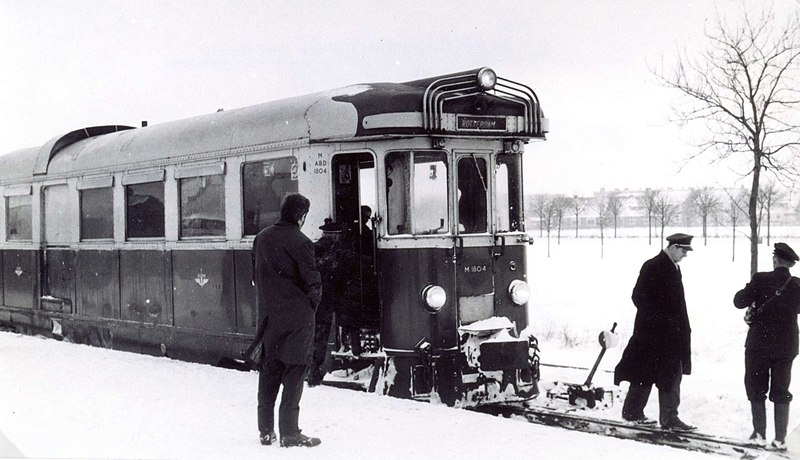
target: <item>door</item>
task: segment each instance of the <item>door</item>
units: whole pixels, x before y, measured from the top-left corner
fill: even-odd
[[[72,307],[75,303],[76,258],[74,251],[69,248],[69,244],[74,240],[73,232],[76,228],[76,217],[72,212],[69,187],[65,185],[54,185],[44,188],[43,199],[44,251],[42,273],[42,293],[41,304],[43,309],[68,313],[73,313]]]
[[[494,316],[495,312],[494,304],[493,253],[494,249],[489,200],[490,195],[489,154],[463,153],[456,155],[455,181],[456,219],[457,224],[455,241],[456,275],[460,324],[467,324]]]
[[[332,163],[332,172],[334,221],[344,227],[342,239],[348,239],[356,255],[358,270],[348,282],[356,285],[360,295],[359,306],[352,306],[359,311],[346,316],[355,319],[351,329],[378,329],[380,325],[380,311],[376,270],[376,234],[373,230],[376,207],[375,162],[373,155],[365,152],[341,154],[334,156]]]

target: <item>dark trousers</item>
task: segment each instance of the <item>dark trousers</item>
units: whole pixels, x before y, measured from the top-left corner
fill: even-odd
[[[680,386],[682,379],[682,375],[679,371],[675,376],[658,385],[659,399],[659,421],[661,425],[668,424],[678,418],[678,408],[680,404]],[[626,398],[623,405],[622,414],[624,419],[635,419],[644,417],[644,410],[649,398],[653,384],[643,384],[631,382]]]
[[[794,357],[771,357],[763,351],[746,349],[745,354],[745,375],[744,382],[748,400],[756,402],[764,401],[768,391],[770,401],[778,404],[791,402],[793,397],[789,390],[792,366]]]
[[[286,364],[277,360],[270,360],[263,365],[259,375],[258,400],[258,406],[257,410],[259,431],[262,436],[274,430],[274,407],[280,387],[283,386],[279,411],[279,432],[282,437],[299,433],[299,406],[304,386],[304,381],[308,366],[304,364],[300,365]]]

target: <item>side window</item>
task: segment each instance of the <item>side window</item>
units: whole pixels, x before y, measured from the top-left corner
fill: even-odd
[[[487,195],[488,187],[487,164],[484,158],[473,155],[459,159],[458,164],[458,211],[459,233],[484,233],[488,231]]]
[[[10,196],[6,197],[7,221],[7,226],[6,233],[8,241],[30,241],[32,238],[32,197],[29,193],[28,195]]]
[[[410,178],[409,169],[410,152],[392,152],[386,156],[385,164],[386,172],[387,202],[388,207],[387,220],[388,234],[393,235],[410,233]]]
[[[447,233],[449,229],[448,206],[448,174],[446,153],[439,151],[423,151],[419,152],[392,152],[386,156],[386,174],[388,211],[387,216],[388,233],[392,235],[401,234],[424,234]]]
[[[69,189],[67,185],[55,185],[44,188],[44,211],[45,241],[49,244],[54,244],[67,243],[71,242],[71,230],[75,220],[74,215],[68,211],[71,211],[70,202]]]
[[[113,190],[111,186],[93,189],[80,190],[80,234],[82,240],[103,239],[109,239],[113,238]]]
[[[522,193],[521,154],[499,154],[497,158],[495,173],[496,195],[496,222],[498,232],[509,232],[522,231]]]
[[[289,194],[298,192],[297,169],[297,163],[295,157],[244,163],[242,172],[243,200],[243,227],[245,236],[254,236],[263,228],[276,222],[280,216],[280,206],[284,197]]]
[[[160,181],[126,185],[126,238],[163,238],[165,234],[164,205],[164,183]]]
[[[179,180],[180,206],[180,238],[215,236],[225,236],[225,210],[224,187],[224,175],[218,174],[204,176],[183,178]]]

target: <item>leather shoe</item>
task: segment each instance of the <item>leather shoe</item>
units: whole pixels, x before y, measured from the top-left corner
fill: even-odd
[[[650,419],[643,415],[642,415],[638,417],[623,417],[624,420],[628,422],[640,425],[655,425],[656,421],[652,419]]]
[[[268,433],[260,436],[260,440],[261,444],[267,446],[271,445],[277,441],[277,436],[275,432],[271,431]]]
[[[756,446],[759,447],[766,447],[767,443],[767,442],[764,436],[760,433],[756,431],[754,431],[750,436],[748,440],[751,444]]]
[[[299,433],[294,435],[281,436],[280,443],[281,447],[313,447],[318,446],[322,441],[318,438],[310,437]]]
[[[778,451],[785,451],[787,450],[787,446],[785,441],[781,441],[776,439],[772,441],[771,445],[771,449]]]
[[[686,423],[677,418],[676,418],[670,422],[661,425],[661,429],[676,431],[685,431],[683,432],[693,431],[697,429],[697,427]]]

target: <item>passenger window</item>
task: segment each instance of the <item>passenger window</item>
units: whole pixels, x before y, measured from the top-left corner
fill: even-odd
[[[32,238],[32,199],[31,195],[24,195],[20,196],[10,196],[6,198],[7,220],[7,239],[11,241],[30,241]]]
[[[113,238],[113,191],[112,187],[105,187],[101,188],[80,190],[80,209],[81,217],[80,226],[81,240],[102,239],[109,239]]]
[[[243,201],[244,235],[249,236],[256,235],[260,230],[276,222],[280,216],[280,206],[283,199],[286,195],[298,192],[297,169],[297,163],[294,157],[255,162],[245,163],[242,170],[243,184]]]
[[[498,232],[510,232],[523,231],[522,206],[521,154],[499,154],[497,158],[495,174],[496,193],[497,227]]]
[[[460,159],[458,163],[458,212],[459,232],[464,233],[484,233],[488,232],[487,205],[488,182],[486,159],[473,155]]]
[[[44,231],[45,241],[49,244],[57,244],[70,243],[72,239],[71,235],[75,217],[71,212],[69,190],[67,185],[55,185],[44,188]]]
[[[145,183],[126,185],[126,234],[128,238],[163,238],[165,233],[164,206],[164,182],[147,182]]]
[[[420,152],[393,152],[386,156],[387,194],[388,212],[387,216],[388,232],[391,235],[412,233],[417,235],[428,234],[447,233],[449,229],[448,206],[448,174],[446,153],[439,151],[422,151]]]
[[[179,179],[180,207],[180,238],[215,236],[225,236],[225,211],[224,188],[224,176],[219,174]]]

